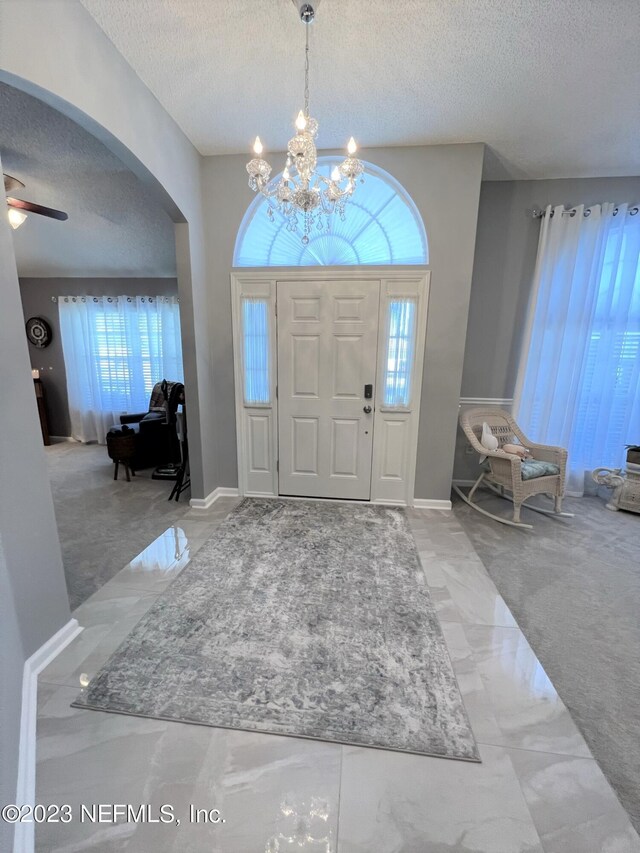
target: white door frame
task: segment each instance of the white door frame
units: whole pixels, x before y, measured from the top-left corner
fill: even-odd
[[[382,395],[378,394],[375,408],[371,492],[371,503],[413,505],[418,433],[428,306],[430,271],[424,267],[398,268],[355,267],[351,268],[314,267],[298,269],[235,270],[230,274],[231,283],[238,473],[239,494],[250,496],[278,496],[278,433],[276,281],[368,279],[381,282],[376,376],[377,388],[382,391],[386,353],[387,323],[389,303],[393,298],[404,297],[416,299],[416,335],[414,360],[411,378],[412,392],[408,407],[388,409],[382,405]],[[268,306],[269,352],[269,402],[261,404],[244,404],[242,321],[241,305],[244,297],[264,299]]]

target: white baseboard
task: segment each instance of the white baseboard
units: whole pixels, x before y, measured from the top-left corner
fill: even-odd
[[[416,509],[432,509],[449,511],[453,508],[450,500],[429,499],[423,499],[415,498],[413,502],[413,507]]]
[[[491,398],[469,397],[461,397],[459,402],[461,406],[485,406],[483,405],[495,406],[510,409],[513,404],[513,398]]]
[[[218,487],[204,499],[192,498],[190,500],[190,506],[195,509],[205,510],[211,507],[219,498],[226,497],[236,497],[240,494],[238,488]]]
[[[35,800],[36,738],[38,675],[83,629],[73,617],[54,635],[47,641],[25,662],[23,672],[22,700],[17,790],[15,802],[20,805],[33,805]],[[13,853],[32,853],[34,846],[34,823],[16,823]]]

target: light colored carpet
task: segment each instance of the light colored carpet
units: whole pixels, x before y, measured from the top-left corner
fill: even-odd
[[[113,465],[104,446],[73,443],[58,443],[45,448],[70,604],[72,611],[93,594],[171,525],[188,511],[189,492],[184,492],[178,503],[167,500],[174,482],[151,480],[152,468],[139,472],[127,483],[122,470],[117,481],[113,480]]]
[[[566,499],[564,508],[577,514],[574,519],[549,518],[525,509],[522,519],[534,525],[532,533],[510,528],[485,518],[454,496],[454,510],[491,576],[604,771],[635,826],[640,832],[640,515],[607,511],[601,498]],[[493,512],[510,513],[509,503],[482,493],[482,506]]]
[[[405,512],[401,509],[329,502],[245,499],[229,516],[98,673],[75,703],[79,707],[208,725],[251,730],[477,761],[479,756]]]

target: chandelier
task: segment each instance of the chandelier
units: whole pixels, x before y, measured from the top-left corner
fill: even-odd
[[[315,18],[314,6],[309,3],[300,3],[299,8],[301,21],[306,25],[304,109],[299,112],[295,122],[296,134],[288,141],[286,165],[279,180],[270,180],[271,166],[262,158],[263,146],[258,135],[253,147],[256,156],[246,166],[249,177],[249,186],[254,192],[258,191],[268,199],[267,216],[273,221],[276,209],[285,217],[287,230],[296,233],[300,225],[303,233],[302,243],[308,245],[310,233],[314,227],[319,230],[330,227],[331,215],[337,214],[344,220],[346,206],[356,187],[356,183],[364,171],[363,163],[354,156],[358,148],[352,136],[347,145],[348,156],[339,164],[334,166],[328,178],[316,171],[317,161],[316,139],[319,125],[316,119],[309,115],[309,26]]]

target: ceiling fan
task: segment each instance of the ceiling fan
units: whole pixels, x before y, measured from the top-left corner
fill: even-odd
[[[8,218],[13,229],[17,229],[27,219],[27,213],[33,213],[62,221],[68,220],[68,214],[64,212],[28,201],[11,197],[7,194]],[[25,184],[16,178],[3,173],[4,181],[5,193],[10,193],[24,188]]]

